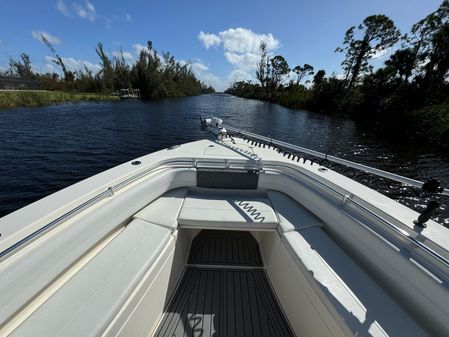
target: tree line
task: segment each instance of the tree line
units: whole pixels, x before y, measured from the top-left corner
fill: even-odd
[[[352,26],[346,31],[342,45],[335,50],[344,55],[342,66],[343,74],[326,76],[326,72],[322,69],[316,71],[312,65],[306,64],[290,67],[283,55],[269,56],[264,41],[260,45],[260,59],[257,65],[256,76],[258,83],[247,81],[240,81],[233,84],[226,92],[234,95],[271,101],[291,108],[306,109],[317,112],[345,114],[357,119],[381,125],[383,130],[400,135],[407,134],[438,145],[448,146],[449,131],[449,0],[444,0],[439,8],[412,26],[410,32],[402,35],[391,19],[384,15],[370,15],[357,26]],[[386,53],[390,54],[382,66],[376,69],[370,64],[370,60]]]
[[[123,51],[111,57],[104,50],[103,44],[99,42],[95,50],[100,60],[100,70],[95,72],[87,67],[73,71],[67,67],[62,57],[58,54],[53,46],[42,34],[41,37],[42,41],[50,51],[52,62],[60,68],[61,77],[57,72],[42,73],[34,72],[29,55],[25,53],[21,54],[19,59],[10,58],[9,69],[0,74],[0,77],[39,81],[42,89],[51,90],[97,93],[111,93],[121,89],[139,89],[142,97],[146,99],[155,99],[167,97],[195,95],[214,92],[213,88],[203,83],[196,78],[189,63],[179,62],[168,52],[159,53],[153,47],[152,42],[148,41],[146,48],[140,50],[137,60],[132,63],[126,62]]]

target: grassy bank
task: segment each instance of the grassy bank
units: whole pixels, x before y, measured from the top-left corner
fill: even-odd
[[[57,91],[32,91],[25,90],[21,91],[0,91],[0,109],[4,109],[18,107],[26,107],[50,105],[51,104],[69,102],[92,101],[114,101],[120,99],[117,97],[103,94],[93,93],[76,93]]]

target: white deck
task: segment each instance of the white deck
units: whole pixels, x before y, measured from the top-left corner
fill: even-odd
[[[108,316],[117,314],[139,281],[152,267],[169,240],[173,240],[170,234],[171,228],[177,228],[176,224],[193,228],[255,230],[277,229],[300,269],[304,268],[312,285],[317,285],[316,292],[333,306],[352,333],[365,336],[428,336],[418,324],[323,231],[323,225],[321,221],[284,194],[272,191],[265,194],[252,195],[248,193],[236,194],[229,193],[213,194],[189,194],[186,189],[178,189],[169,192],[136,214],[133,221],[71,278],[58,289],[13,331],[11,336],[37,335],[42,336],[64,336],[101,334],[107,327]],[[242,199],[261,209],[268,222],[258,227],[250,217],[242,216],[231,200]],[[173,214],[179,214],[177,219],[173,219]],[[302,328],[307,322],[300,322]],[[298,319],[288,317],[294,322]]]
[[[59,216],[111,186],[149,168],[156,163],[171,159],[184,158],[209,159],[246,160],[250,162],[257,162],[257,158],[248,156],[252,154],[267,162],[276,161],[290,164],[305,172],[308,172],[337,186],[344,186],[352,196],[357,197],[386,214],[394,215],[395,218],[407,232],[417,237],[419,241],[425,242],[429,240],[449,251],[449,240],[448,229],[431,220],[427,222],[427,227],[416,232],[413,222],[419,214],[381,194],[352,180],[332,171],[320,172],[318,164],[310,165],[291,161],[275,151],[270,149],[250,146],[244,141],[236,139],[236,144],[209,140],[204,140],[183,144],[176,148],[163,150],[135,159],[143,163],[138,166],[133,166],[130,161],[75,184],[8,215],[0,219],[0,228],[2,228],[2,236],[0,240],[0,251],[5,249],[22,238],[48,223]],[[193,178],[187,178],[186,186],[194,186],[195,182]]]

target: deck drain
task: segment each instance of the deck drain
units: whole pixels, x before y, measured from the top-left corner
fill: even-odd
[[[130,164],[135,165],[140,165],[141,163],[142,162],[137,160],[135,161],[134,161]]]

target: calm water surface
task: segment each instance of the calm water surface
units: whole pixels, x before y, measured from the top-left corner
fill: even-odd
[[[37,108],[22,108],[0,111],[0,217],[85,178],[132,159],[169,146],[203,138],[204,134],[199,129],[199,116],[219,116],[229,125],[276,138],[299,145],[398,173],[415,179],[424,180],[430,177],[437,177],[449,187],[449,157],[413,143],[399,145],[392,141],[381,141],[369,129],[358,126],[351,120],[284,108],[274,104],[219,94],[171,99],[154,102],[132,102],[68,104]]]

